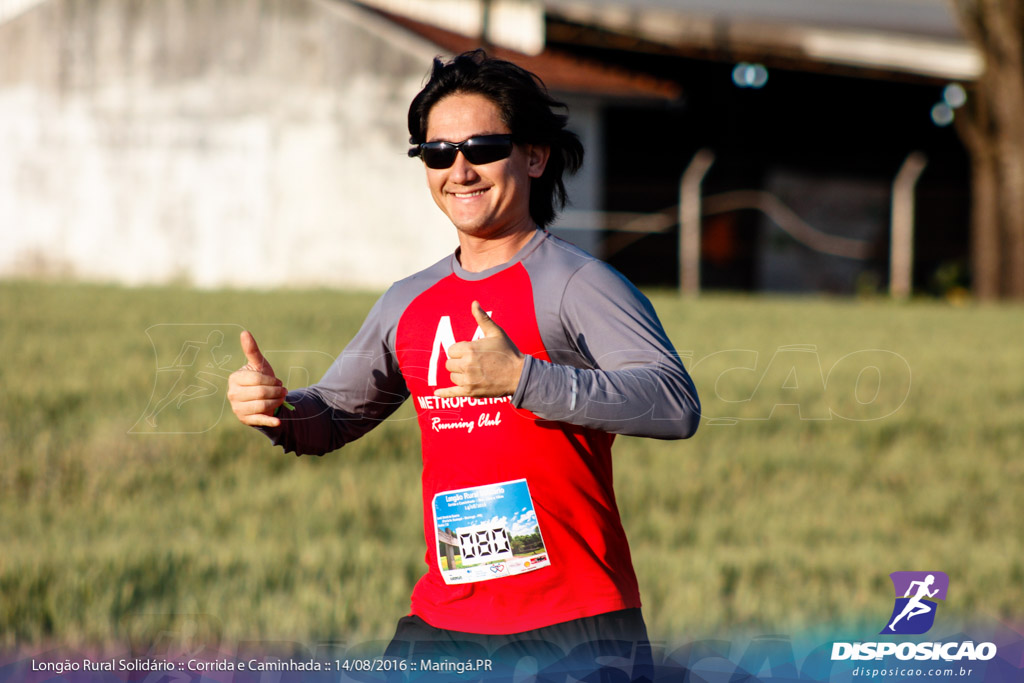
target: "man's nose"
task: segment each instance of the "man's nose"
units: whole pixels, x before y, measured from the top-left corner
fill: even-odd
[[[467,161],[461,150],[457,152],[450,174],[451,180],[459,184],[466,184],[474,182],[479,178],[474,166]]]

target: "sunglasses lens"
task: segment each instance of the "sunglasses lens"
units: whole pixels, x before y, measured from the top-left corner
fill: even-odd
[[[420,155],[423,161],[428,168],[435,169],[440,169],[449,168],[454,162],[458,150],[455,146],[445,142],[434,142],[425,144],[421,146]]]
[[[466,160],[473,165],[485,164],[504,159],[510,156],[513,146],[511,135],[487,135],[470,138],[460,143],[452,143],[444,141],[438,141],[421,144],[417,153],[429,169],[445,169],[452,166],[460,149]]]
[[[482,136],[478,138],[471,138],[462,145],[461,150],[468,161],[473,164],[485,164],[507,158],[511,154],[512,144],[506,136]]]

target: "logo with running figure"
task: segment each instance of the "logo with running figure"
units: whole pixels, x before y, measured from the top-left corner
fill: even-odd
[[[922,572],[918,571],[899,571],[890,574],[896,594],[894,609],[887,625],[879,634],[919,635],[925,633],[932,628],[937,610],[938,602],[946,599],[949,579],[945,573],[937,571]]]

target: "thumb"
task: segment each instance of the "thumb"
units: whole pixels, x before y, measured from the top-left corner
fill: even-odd
[[[240,334],[240,340],[242,349],[246,357],[248,366],[252,369],[263,374],[274,375],[273,371],[270,365],[262,354],[254,337],[249,331],[245,330]]]
[[[496,324],[486,313],[478,301],[473,301],[471,307],[474,318],[483,332],[485,337],[504,336],[504,332],[501,327]]]

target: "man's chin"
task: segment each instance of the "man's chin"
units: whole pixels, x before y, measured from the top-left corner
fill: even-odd
[[[470,218],[455,217],[449,216],[450,220],[459,232],[471,236],[486,236],[491,232],[489,222],[482,220],[478,217]]]

